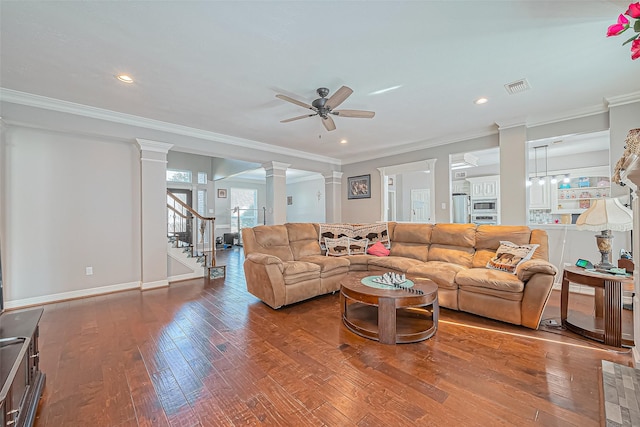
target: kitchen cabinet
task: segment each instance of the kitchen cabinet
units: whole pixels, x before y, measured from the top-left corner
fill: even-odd
[[[462,193],[469,194],[470,192],[470,183],[464,180],[455,180],[453,181],[452,182],[452,193]]]
[[[495,199],[499,198],[500,190],[500,178],[498,174],[494,176],[490,176],[467,178],[470,184],[471,198],[474,199],[483,199],[481,198],[490,199],[488,198]]]
[[[0,397],[0,426],[11,426],[15,427],[32,426],[34,422],[39,400],[42,393],[45,381],[45,375],[40,371],[39,364],[40,356],[38,346],[39,329],[38,324],[43,312],[42,308],[24,311],[3,313],[0,317],[0,375],[2,382]]]
[[[545,180],[544,184],[540,185],[537,180],[534,179],[532,183],[529,187],[529,209],[543,210],[547,210],[551,209],[550,185],[549,180]]]

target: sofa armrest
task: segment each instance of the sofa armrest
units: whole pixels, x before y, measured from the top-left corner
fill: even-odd
[[[524,282],[529,281],[533,275],[540,273],[555,276],[558,272],[557,268],[554,265],[547,261],[539,259],[532,259],[526,261],[517,266],[516,272],[518,279]]]
[[[243,266],[244,267],[247,290],[252,294],[260,299],[272,308],[276,309],[284,305],[286,300],[285,286],[283,273],[284,269],[284,265],[281,259],[275,256],[258,253],[251,253],[246,256]]]
[[[525,282],[523,299],[521,308],[522,312],[521,325],[534,329],[538,329],[544,309],[552,290],[555,276],[558,271],[556,267],[547,261],[538,259],[533,259],[524,262],[517,267],[516,273],[519,279]]]
[[[276,265],[279,269],[281,273],[284,271],[284,265],[281,259],[275,256],[259,253],[254,253],[247,255],[246,260],[257,264],[266,265]]]

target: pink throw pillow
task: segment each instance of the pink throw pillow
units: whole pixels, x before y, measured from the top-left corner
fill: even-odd
[[[377,242],[371,246],[367,249],[367,253],[371,255],[378,256],[387,256],[390,254],[390,250],[385,247],[381,242]]]

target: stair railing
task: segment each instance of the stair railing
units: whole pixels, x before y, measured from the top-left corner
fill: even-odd
[[[185,247],[190,253],[190,257],[200,258],[204,261],[204,265],[210,275],[211,269],[216,268],[214,233],[214,229],[215,217],[205,217],[198,213],[197,211],[174,195],[171,191],[167,190],[167,213],[168,217],[167,224],[167,232],[168,238],[173,239],[175,247],[180,247],[182,243],[186,243]],[[188,236],[188,239],[182,240],[180,239]],[[207,249],[207,240],[209,246]]]

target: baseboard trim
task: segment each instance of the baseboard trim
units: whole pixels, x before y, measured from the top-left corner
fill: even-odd
[[[140,288],[142,290],[148,290],[155,289],[163,287],[167,287],[169,286],[169,282],[166,278],[162,280],[151,282],[141,283]]]
[[[204,269],[201,269],[204,271],[199,272],[187,273],[168,277],[168,281],[169,283],[187,280],[199,278],[201,278],[205,276]]]
[[[11,300],[5,301],[5,308],[9,310],[52,303],[57,302],[94,296],[122,291],[136,289],[140,289],[140,282],[136,281],[137,282],[132,282],[80,290],[53,294],[16,300]]]

